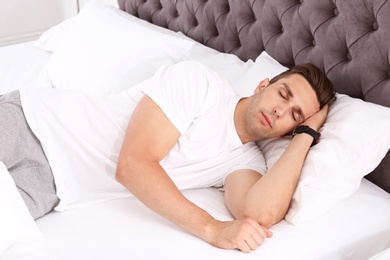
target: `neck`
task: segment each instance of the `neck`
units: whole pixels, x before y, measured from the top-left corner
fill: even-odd
[[[251,136],[248,132],[246,126],[246,114],[248,107],[250,103],[250,97],[246,98],[243,98],[239,100],[235,109],[234,116],[234,123],[236,130],[237,133],[240,139],[243,144],[256,140],[255,137]]]

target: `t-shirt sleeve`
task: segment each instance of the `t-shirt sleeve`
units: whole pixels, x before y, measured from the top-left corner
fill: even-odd
[[[143,93],[151,98],[161,109],[168,118],[181,134],[185,131],[195,118],[200,116],[209,109],[208,105],[213,104],[212,98],[217,99],[216,93],[220,87],[219,76],[199,63],[192,61],[185,61],[159,69],[143,89]]]
[[[223,187],[225,184],[226,178],[232,173],[238,170],[252,170],[262,175],[266,174],[267,170],[267,167],[265,158],[263,154],[256,144],[251,142],[252,143],[248,143],[243,147],[242,158],[241,163],[234,166],[229,169],[223,177],[222,182]]]

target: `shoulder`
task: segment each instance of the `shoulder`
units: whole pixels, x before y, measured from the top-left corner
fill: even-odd
[[[230,89],[229,84],[222,76],[210,68],[196,61],[184,61],[169,65],[168,65],[159,69],[148,83],[146,88],[144,88],[144,92],[150,93],[150,91],[157,92],[167,92],[173,95],[187,96],[193,98],[197,97],[202,99],[212,96],[219,96],[226,90]]]
[[[185,60],[187,61],[182,61],[172,64],[169,66],[168,67],[175,69],[181,70],[185,70],[192,73],[194,72],[201,73],[213,73],[214,71],[210,68],[198,61],[192,60]]]
[[[187,60],[189,61],[184,61],[176,63],[166,67],[165,69],[162,69],[162,74],[167,74],[172,76],[178,77],[183,80],[191,80],[195,82],[203,83],[211,83],[215,82],[219,85],[227,84],[226,80],[221,75],[211,68],[197,61],[191,60]],[[206,85],[208,84],[201,84]]]

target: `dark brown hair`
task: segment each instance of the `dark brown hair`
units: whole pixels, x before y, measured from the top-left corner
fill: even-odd
[[[323,71],[313,64],[308,63],[306,64],[302,64],[293,66],[292,68],[278,75],[271,79],[270,84],[274,83],[280,79],[287,77],[293,74],[298,74],[303,76],[308,82],[312,87],[315,92],[320,105],[320,109],[327,104],[331,102],[336,99],[335,92],[333,87],[333,83],[328,79]]]

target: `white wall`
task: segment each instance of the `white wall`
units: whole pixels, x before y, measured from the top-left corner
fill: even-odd
[[[112,5],[116,7],[118,7],[118,3],[117,0],[99,0],[97,1],[105,4],[107,4]],[[79,4],[81,9],[84,5],[86,3],[91,0],[79,0]]]
[[[78,9],[77,4],[77,0],[0,0],[0,46],[12,44],[36,39],[46,30],[52,26],[62,21],[66,18],[76,14]]]
[[[77,14],[77,13],[88,0],[0,0],[0,46],[8,45],[37,39],[44,31],[66,19]],[[118,7],[117,0],[97,0],[100,2]]]
[[[62,21],[66,18],[71,16],[77,14],[77,0],[0,0],[0,46],[12,44],[36,39],[46,30],[52,26]]]

